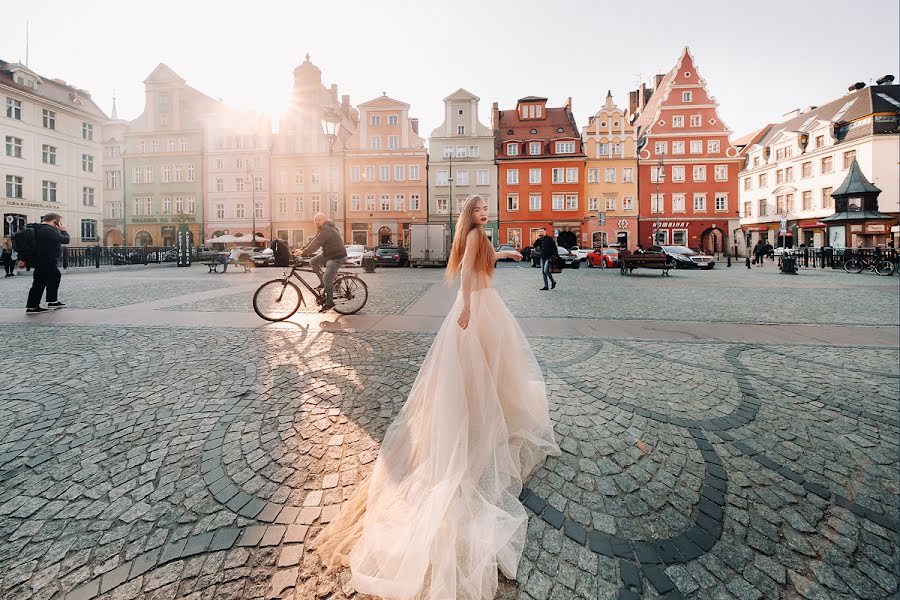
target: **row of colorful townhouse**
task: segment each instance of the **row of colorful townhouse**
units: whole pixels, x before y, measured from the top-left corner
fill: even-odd
[[[686,47],[671,70],[629,93],[627,107],[616,106],[611,93],[581,128],[573,115],[571,97],[560,107],[548,106],[548,98],[528,95],[506,110],[493,103],[489,126],[479,121],[479,97],[461,88],[444,99],[444,120],[425,140],[408,104],[383,95],[354,107],[335,85],[324,86],[321,72],[308,58],[294,70],[291,101],[275,132],[269,119],[257,113],[234,110],[192,88],[168,66],[160,64],[144,82],[146,102],[142,114],[132,121],[106,117],[86,92],[60,81],[42,78],[22,64],[0,63],[0,94],[6,95],[6,118],[2,120],[7,153],[0,160],[6,184],[4,229],[11,230],[49,210],[60,211],[78,233],[74,244],[172,245],[179,224],[189,225],[196,243],[220,235],[277,237],[299,247],[315,233],[313,214],[325,211],[352,244],[407,244],[410,224],[428,222],[453,223],[470,194],[483,195],[490,207],[489,231],[496,244],[529,245],[542,227],[569,245],[590,246],[669,243],[720,253],[756,240],[751,235],[774,226],[765,220],[791,197],[787,187],[764,180],[789,150],[773,146],[798,144],[792,118],[735,142]],[[826,147],[858,138],[865,129],[855,122],[876,119],[879,133],[897,132],[897,112],[884,112],[898,85],[884,85],[868,95],[881,103],[861,100],[841,110],[857,119],[848,124],[828,112],[843,137],[829,136]],[[797,128],[828,127],[813,119]],[[891,187],[887,202],[896,204],[896,191]]]

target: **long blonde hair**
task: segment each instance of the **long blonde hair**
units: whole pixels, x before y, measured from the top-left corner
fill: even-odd
[[[474,229],[480,233],[480,240],[476,257],[474,263],[474,269],[476,273],[483,273],[490,277],[494,269],[494,252],[493,247],[483,228],[479,223],[475,223],[473,217],[476,204],[480,201],[486,202],[480,195],[471,195],[467,199],[463,209],[458,218],[456,225],[456,229],[446,271],[447,280],[452,282],[461,270],[463,257],[465,252],[468,234]]]

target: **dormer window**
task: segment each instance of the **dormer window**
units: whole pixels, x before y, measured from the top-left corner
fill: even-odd
[[[575,142],[556,142],[556,154],[566,154],[575,152]]]
[[[539,155],[541,152],[541,142],[529,142],[529,155]]]
[[[507,156],[517,156],[519,153],[519,145],[516,143],[507,143]]]
[[[520,109],[521,119],[529,119],[542,118],[542,104],[522,104]]]

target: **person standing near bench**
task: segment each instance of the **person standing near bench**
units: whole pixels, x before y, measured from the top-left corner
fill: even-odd
[[[34,268],[33,283],[28,295],[26,310],[26,314],[37,314],[64,307],[64,303],[58,301],[58,291],[61,280],[61,274],[58,268],[58,262],[63,245],[70,243],[70,237],[62,223],[62,216],[56,213],[48,213],[42,217],[42,222],[38,224],[29,224],[25,227],[34,231],[30,235],[33,242],[32,247],[28,252],[19,251],[20,258],[19,267],[24,269],[26,262]],[[47,308],[41,308],[40,302],[46,288]]]
[[[319,233],[303,248],[302,254],[309,255],[321,248],[323,252],[318,256],[313,257],[310,261],[310,266],[319,278],[326,295],[325,303],[319,312],[325,312],[334,308],[333,297],[333,283],[338,270],[345,262],[347,257],[346,248],[341,235],[333,221],[329,220],[325,214],[317,213],[314,217],[314,222]]]
[[[558,249],[554,239],[550,236],[546,235],[546,229],[541,227],[539,237],[541,269],[544,285],[540,291],[556,288],[556,282],[552,275],[550,269],[552,261],[558,257]],[[550,287],[548,289],[548,278]]]

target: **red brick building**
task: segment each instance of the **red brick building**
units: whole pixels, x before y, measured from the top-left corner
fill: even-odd
[[[582,226],[584,222],[584,174],[585,158],[580,134],[571,110],[571,97],[562,108],[547,108],[547,98],[530,96],[519,99],[515,110],[499,110],[496,102],[493,106],[492,121],[496,146],[496,160],[498,165],[499,243],[509,243],[518,248],[529,245],[534,241],[540,228],[545,227],[548,233],[558,237],[560,233],[568,231],[575,235],[571,245],[580,243]]]
[[[645,247],[653,243],[655,230],[658,242],[686,246],[708,252],[722,252],[731,245],[732,230],[738,226],[738,177],[741,160],[730,140],[730,131],[717,113],[718,103],[709,95],[706,82],[699,74],[689,50],[685,48],[675,67],[666,74],[655,76],[655,88],[651,95],[644,87],[630,94],[631,112],[637,115],[638,145],[639,212],[638,233],[640,243]]]

